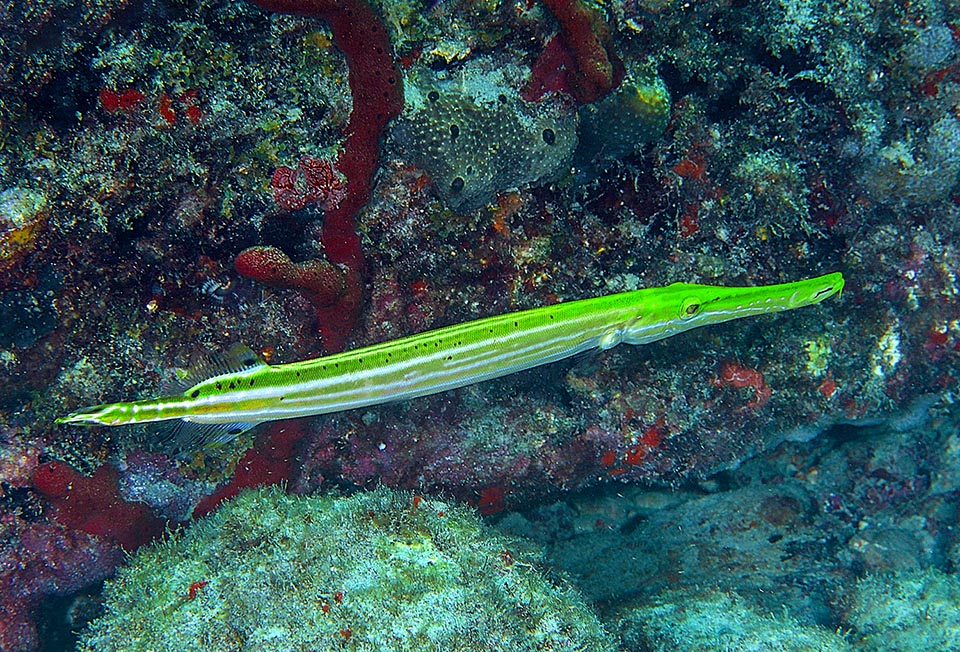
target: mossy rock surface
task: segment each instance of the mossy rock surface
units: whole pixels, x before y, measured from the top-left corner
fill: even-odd
[[[538,558],[519,541],[494,534],[470,512],[457,506],[382,489],[345,498],[290,496],[274,488],[246,491],[212,515],[164,542],[142,549],[106,588],[105,613],[84,636],[80,649],[91,652],[150,650],[258,651],[327,650],[610,650],[614,644],[580,596],[562,581],[549,579],[537,569]]]
[[[895,573],[868,575],[858,581],[853,594],[851,609],[847,615],[848,626],[857,633],[859,648],[865,652],[901,652],[955,650],[960,649],[960,583],[956,574],[949,574],[933,569]]]
[[[852,652],[852,647],[838,633],[822,627],[801,624],[785,613],[775,614],[763,613],[743,598],[732,592],[690,590],[665,592],[653,600],[633,607],[625,606],[621,615],[619,627],[623,642],[623,650],[642,650],[648,652],[715,652],[723,650],[736,650],[740,652]]]

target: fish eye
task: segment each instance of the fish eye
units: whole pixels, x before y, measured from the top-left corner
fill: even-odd
[[[700,312],[702,305],[701,301],[694,297],[688,297],[682,302],[679,315],[681,319],[690,319]]]

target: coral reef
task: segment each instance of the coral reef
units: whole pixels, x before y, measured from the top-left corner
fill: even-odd
[[[292,475],[297,444],[304,437],[303,422],[295,420],[273,424],[258,437],[254,445],[242,457],[229,480],[197,502],[192,514],[193,518],[200,518],[215,510],[222,502],[238,495],[243,489],[281,484],[287,481]]]
[[[20,122],[39,120],[61,125],[73,125],[78,119],[71,111],[74,101],[90,107],[95,97],[89,86],[91,78],[85,67],[92,41],[127,9],[127,0],[107,1],[93,0],[79,7],[74,3],[61,0],[44,0],[15,11],[10,8],[0,14],[0,29],[4,35],[0,47],[0,122],[5,132],[15,130]]]
[[[40,289],[24,290],[17,290],[4,293],[0,301],[0,346],[11,348],[28,348],[55,330],[57,323],[57,313],[45,290],[49,288],[45,287]],[[50,283],[44,283],[45,286],[57,286],[52,278]]]
[[[275,202],[285,210],[299,210],[311,203],[323,204],[327,210],[335,209],[343,199],[347,191],[341,174],[335,169],[329,160],[303,156],[296,169],[283,166],[276,169],[270,182]]]
[[[379,18],[365,1],[333,2],[326,0],[299,2],[287,0],[253,0],[254,4],[268,11],[303,15],[324,20],[330,26],[334,42],[344,52],[349,72],[349,84],[353,102],[342,151],[337,160],[337,168],[346,178],[346,197],[327,212],[324,227],[324,242],[329,262],[357,268],[363,260],[356,228],[357,216],[369,199],[373,178],[379,162],[379,141],[387,122],[399,114],[403,105],[402,77],[392,55],[387,33]]]
[[[923,206],[933,199],[942,197],[953,189],[960,175],[960,121],[954,115],[945,115],[932,124],[925,135],[912,135],[909,139],[918,138],[919,143],[913,144],[900,140],[890,142],[877,149],[863,164],[860,174],[863,187],[872,200],[883,203],[899,201],[912,206]]]
[[[554,504],[504,516],[497,524],[503,531],[530,536],[548,545],[549,563],[570,573],[588,598],[607,605],[652,605],[674,590],[691,595],[711,589],[735,593],[761,613],[781,613],[784,609],[803,626],[859,628],[848,611],[857,601],[857,579],[863,576],[919,573],[931,568],[954,569],[951,550],[955,547],[956,487],[956,416],[926,404],[896,429],[885,426],[835,428],[808,442],[787,442],[771,452],[706,481],[671,490],[638,486],[621,488],[617,495],[593,490]],[[892,596],[875,607],[896,602]]]
[[[685,589],[684,577],[724,584],[767,614],[788,603],[791,617],[835,629],[855,575],[956,565],[957,432],[895,446],[902,434],[849,427],[876,423],[898,428],[931,410],[954,411],[960,367],[958,159],[960,59],[955,18],[948,4],[850,1],[750,3],[629,0],[595,12],[578,3],[375,2],[353,26],[338,25],[326,2],[278,3],[270,8],[318,10],[327,18],[265,14],[245,2],[141,3],[45,0],[0,16],[0,296],[0,521],[117,550],[118,546],[57,524],[57,511],[31,485],[36,464],[55,458],[87,471],[112,463],[120,476],[101,501],[135,497],[172,519],[186,518],[207,493],[201,512],[245,486],[286,480],[297,491],[387,484],[464,499],[489,514],[594,486],[596,504],[562,511],[595,559],[575,558],[587,591],[615,602],[631,591]],[[242,340],[269,361],[293,361],[342,344],[367,344],[494,313],[675,281],[760,285],[828,271],[843,270],[848,282],[842,300],[802,312],[712,328],[638,349],[615,350],[432,398],[298,423],[296,446],[265,426],[252,453],[244,450],[253,438],[175,459],[135,432],[59,429],[52,419],[79,406],[161,393],[171,370]],[[416,151],[392,138],[378,158],[383,126],[401,105],[403,75],[409,117],[428,109],[430,90],[460,106],[493,107],[506,122],[531,126],[542,111],[580,113],[578,175],[567,174],[567,155],[549,162],[549,182],[529,181],[495,157],[483,162],[502,178],[471,209],[458,209]],[[38,566],[18,579],[29,586],[16,622],[29,622],[49,592]],[[611,526],[640,552],[621,565]],[[107,564],[55,590],[68,591],[103,578]],[[237,272],[234,260],[238,261],[285,290],[267,287]],[[89,566],[51,551],[51,561],[82,575]],[[682,485],[683,493],[640,492],[639,483]],[[553,560],[575,570],[571,550],[557,546]],[[670,514],[649,509],[653,500],[680,505]],[[329,325],[319,343],[314,318]],[[17,548],[2,549],[5,568]]]
[[[43,193],[27,188],[12,187],[0,192],[0,273],[8,274],[36,247],[38,237],[42,231],[49,215],[49,207],[47,198]]]
[[[241,275],[274,288],[298,290],[310,303],[317,312],[317,323],[326,349],[335,350],[342,347],[343,339],[351,329],[356,315],[342,304],[346,300],[359,302],[362,292],[359,275],[348,272],[349,268],[334,265],[325,260],[313,259],[296,264],[278,248],[258,246],[245,249],[234,259],[234,267]]]
[[[579,167],[591,170],[622,159],[635,153],[639,148],[660,138],[667,126],[670,115],[670,95],[663,80],[654,74],[631,68],[621,85],[613,93],[599,101],[580,108],[580,136],[575,160]]]
[[[244,492],[182,534],[139,552],[108,586],[105,593],[106,614],[91,625],[80,646],[80,650],[181,650],[185,641],[202,642],[204,649],[337,650],[346,648],[388,650],[611,650],[613,644],[594,615],[567,584],[548,580],[535,567],[537,559],[516,540],[493,535],[463,508],[405,493],[396,493],[383,489],[346,498],[288,496],[273,488]]]

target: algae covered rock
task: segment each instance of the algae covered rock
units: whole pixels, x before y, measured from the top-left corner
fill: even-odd
[[[859,648],[867,652],[904,652],[960,649],[960,582],[955,575],[931,569],[904,573],[868,575],[857,582],[847,623],[859,636]]]
[[[763,614],[736,593],[715,590],[695,591],[664,592],[654,601],[623,611],[619,626],[625,649],[655,652],[715,652],[719,650],[735,650],[742,652],[848,652],[852,649],[844,639],[834,632],[822,627],[801,624],[784,614]]]
[[[459,650],[609,650],[612,644],[597,619],[573,590],[542,575],[519,541],[492,534],[466,509],[383,489],[346,498],[289,496],[274,488],[245,492],[209,517],[164,542],[141,550],[105,589],[105,613],[82,638],[81,651],[246,650]]]

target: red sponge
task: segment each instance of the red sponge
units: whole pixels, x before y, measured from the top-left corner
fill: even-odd
[[[106,538],[117,543],[129,552],[148,542],[164,531],[165,521],[154,516],[148,507],[142,504],[125,502],[120,496],[118,489],[118,473],[114,468],[106,465],[102,466],[90,477],[83,476],[66,463],[53,461],[40,465],[33,472],[33,486],[56,507],[55,520],[66,527]]]

